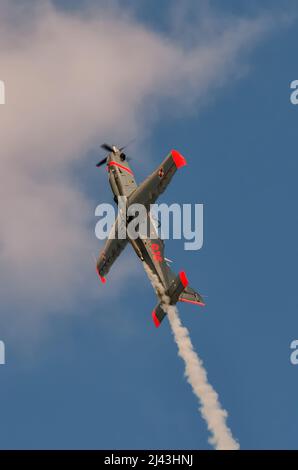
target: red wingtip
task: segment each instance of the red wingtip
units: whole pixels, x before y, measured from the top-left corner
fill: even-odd
[[[179,168],[186,165],[187,164],[186,160],[178,151],[173,149],[171,152],[174,162],[177,168]]]
[[[185,272],[180,272],[179,275],[181,282],[184,287],[187,287],[188,283],[188,280],[186,276]]]
[[[98,267],[96,267],[96,271],[99,278],[103,284],[106,283],[106,278],[100,275],[99,270],[98,272]]]
[[[152,313],[153,320],[156,327],[159,327],[160,326],[160,322],[157,317],[156,314],[156,313],[154,310]]]

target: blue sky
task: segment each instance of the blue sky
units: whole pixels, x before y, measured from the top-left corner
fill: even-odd
[[[276,26],[249,51],[237,79],[226,80],[220,88],[209,89],[201,107],[193,106],[185,112],[175,111],[175,104],[170,103],[168,112],[160,109],[170,98],[158,105],[157,119],[143,117],[147,131],[141,143],[130,149],[138,182],[173,148],[180,149],[189,164],[179,172],[162,198],[164,202],[204,203],[204,247],[198,252],[183,252],[183,241],[169,241],[165,254],[174,261],[173,270],[185,269],[192,286],[207,296],[205,309],[183,304],[179,308],[182,320],[189,329],[194,346],[203,360],[210,380],[229,415],[228,424],[243,449],[296,448],[298,367],[290,364],[290,342],[298,337],[296,243],[298,226],[296,204],[298,194],[296,178],[298,167],[296,152],[298,109],[290,103],[290,82],[298,78],[296,58],[297,24],[293,18],[294,2],[286,2],[282,12],[278,2],[227,1],[223,12],[220,1],[211,3],[220,19],[230,14],[243,16],[288,14],[288,20]],[[205,424],[197,411],[198,405],[183,375],[183,362],[179,359],[167,321],[157,331],[152,324],[151,312],[157,301],[151,287],[130,246],[111,271],[105,286],[94,284],[94,288],[101,290],[100,297],[81,295],[72,309],[58,310],[43,321],[40,335],[7,334],[3,323],[0,338],[5,341],[7,365],[0,367],[0,447],[5,449],[22,448],[128,448],[209,449],[208,435]],[[97,203],[110,199],[105,172],[98,173],[94,166],[98,153],[92,140],[89,151],[73,164],[73,183],[88,194],[90,243],[84,256],[100,245],[93,237],[95,220],[91,215]],[[141,1],[136,13],[137,21],[168,35],[166,15],[169,2],[158,13],[150,1]],[[1,308],[9,315],[14,307],[6,298]],[[60,8],[72,9],[73,2],[56,1]],[[39,321],[30,317],[32,328],[39,329]],[[126,275],[118,281],[119,270],[127,267]],[[27,322],[27,310],[22,311],[23,323]],[[131,9],[130,2],[124,2],[122,8]],[[79,12],[82,2],[76,1],[76,8]]]

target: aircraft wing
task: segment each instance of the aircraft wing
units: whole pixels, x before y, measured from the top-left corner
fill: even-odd
[[[105,245],[98,258],[97,263],[97,272],[100,279],[104,284],[106,281],[105,276],[109,271],[112,265],[124,249],[128,243],[128,239],[118,239],[117,220],[115,223],[115,238],[107,239]]]
[[[137,203],[145,205],[148,209],[149,205],[154,203],[157,199],[164,191],[170,182],[177,169],[185,165],[186,165],[186,160],[178,151],[172,150],[168,156],[164,160],[151,175],[144,180],[131,195],[129,198],[129,203]]]

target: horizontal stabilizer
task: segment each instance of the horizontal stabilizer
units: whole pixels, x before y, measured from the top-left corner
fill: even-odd
[[[179,301],[184,302],[186,302],[199,305],[201,306],[205,306],[204,300],[203,300],[202,296],[191,288],[192,287],[187,286],[184,291],[183,291],[179,297]]]
[[[157,327],[159,327],[166,314],[166,313],[163,309],[160,302],[152,313],[152,317],[155,325]]]

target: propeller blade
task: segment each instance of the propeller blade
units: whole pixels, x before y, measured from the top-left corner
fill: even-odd
[[[105,158],[100,161],[100,162],[96,164],[96,167],[99,167],[103,165],[107,162],[107,157],[105,157]]]
[[[122,151],[129,146],[134,142],[136,141],[136,138],[132,139],[122,147],[118,150]]]
[[[113,148],[108,144],[105,143],[101,145],[101,148],[109,152],[113,152]]]

